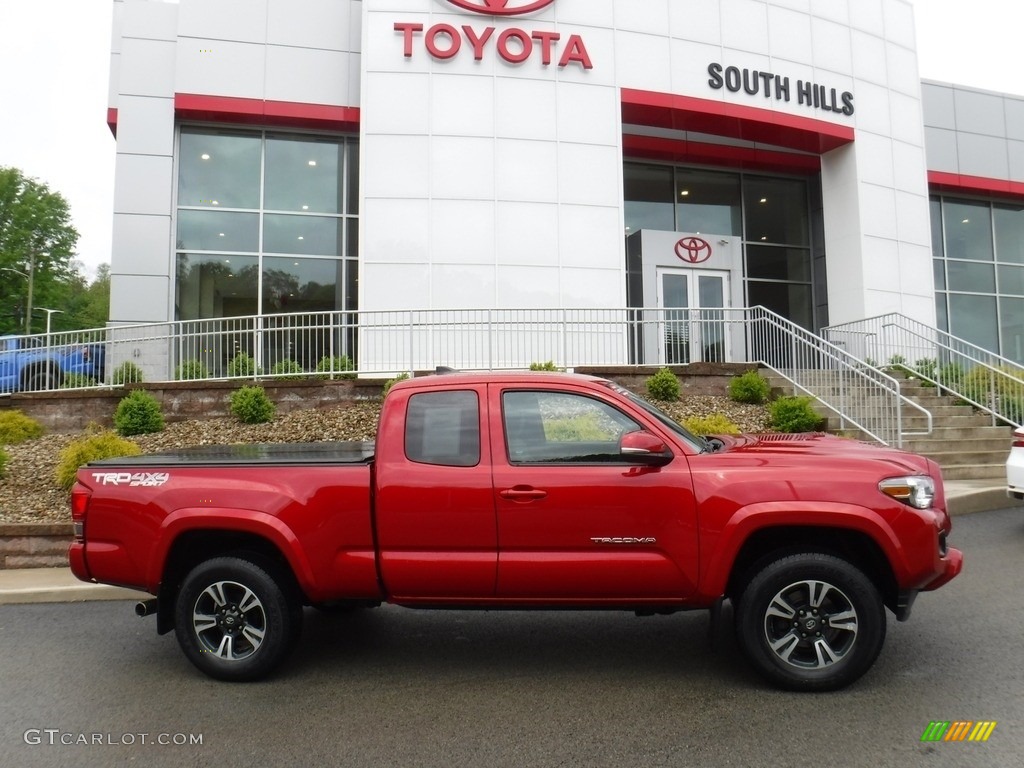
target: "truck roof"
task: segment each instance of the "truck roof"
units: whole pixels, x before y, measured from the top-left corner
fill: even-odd
[[[550,384],[571,382],[578,383],[588,382],[593,383],[605,383],[606,379],[592,375],[563,372],[541,371],[511,371],[442,372],[400,381],[393,385],[392,390],[411,388],[418,389],[433,386],[470,385],[482,383],[519,383]]]

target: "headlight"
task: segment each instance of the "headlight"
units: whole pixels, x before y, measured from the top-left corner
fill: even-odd
[[[904,477],[886,479],[879,483],[879,489],[887,495],[913,507],[920,509],[927,509],[932,506],[935,496],[935,482],[930,476],[908,476]]]

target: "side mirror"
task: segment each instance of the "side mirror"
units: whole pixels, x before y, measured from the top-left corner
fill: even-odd
[[[648,432],[640,430],[623,434],[619,443],[619,452],[626,458],[637,463],[652,466],[661,466],[670,462],[673,456],[667,445],[659,438]]]

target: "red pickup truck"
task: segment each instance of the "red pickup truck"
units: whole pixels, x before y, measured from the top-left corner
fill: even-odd
[[[384,400],[376,444],[234,445],[95,462],[80,469],[71,499],[75,538],[69,552],[72,571],[83,580],[140,588],[156,597],[137,606],[139,615],[157,613],[160,634],[174,629],[184,654],[202,671],[221,680],[253,680],[267,675],[285,659],[300,630],[304,606],[369,606],[385,602],[411,607],[486,609],[626,609],[642,615],[709,608],[715,618],[724,599],[732,600],[739,646],[756,668],[776,685],[797,690],[830,690],[849,684],[872,667],[886,635],[886,607],[904,621],[918,592],[941,587],[961,571],[962,554],[946,544],[950,528],[939,468],[925,457],[821,434],[696,437],[650,404],[610,381],[575,374],[437,374],[396,384]]]

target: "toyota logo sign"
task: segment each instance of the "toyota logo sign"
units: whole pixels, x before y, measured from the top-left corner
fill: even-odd
[[[692,236],[680,239],[675,246],[675,252],[678,258],[689,263],[694,264],[702,263],[710,259],[712,252],[710,244],[701,238]]]
[[[543,8],[553,3],[555,0],[448,0],[451,4],[472,12],[491,15],[502,15],[509,16],[526,14]]]

